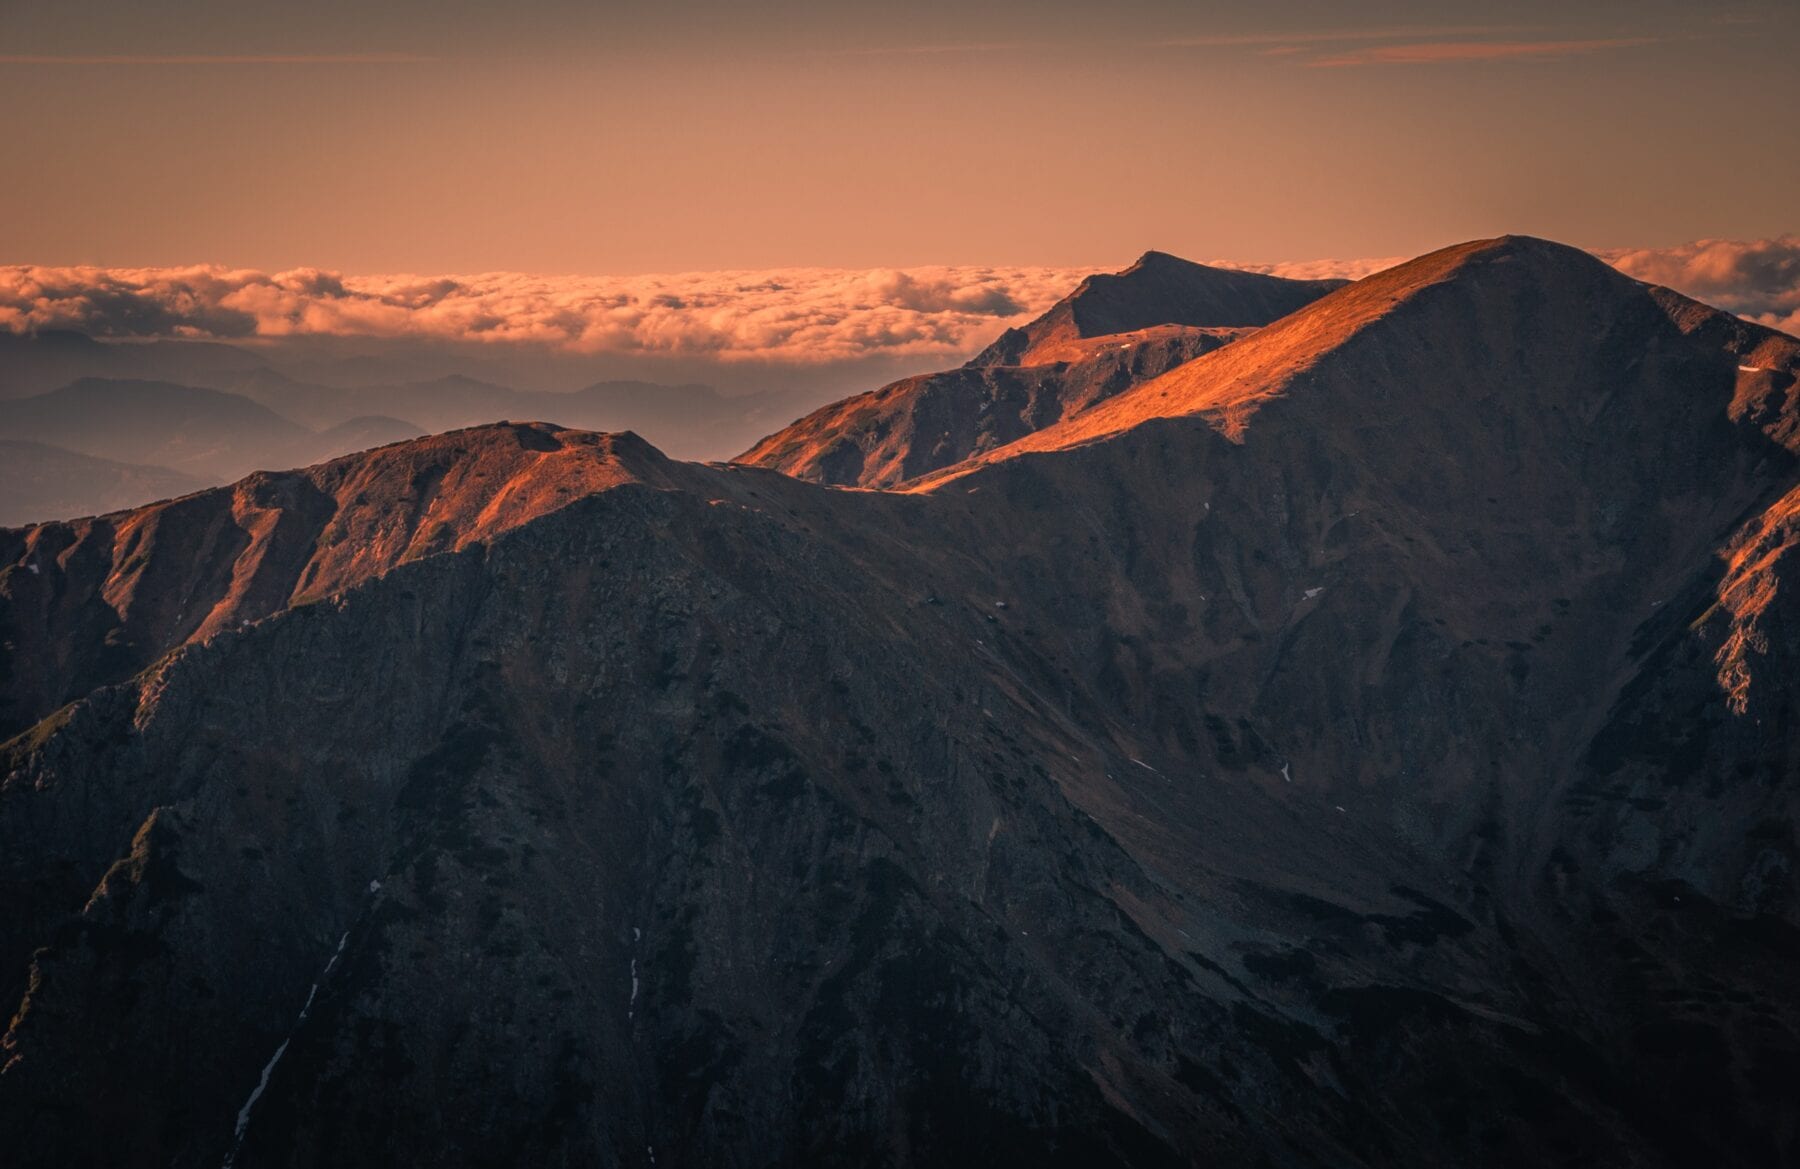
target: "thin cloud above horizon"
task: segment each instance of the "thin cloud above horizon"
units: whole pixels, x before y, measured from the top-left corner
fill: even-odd
[[[837,57],[923,56],[972,54],[1036,49],[1045,47],[1045,42],[1033,41],[996,41],[992,42],[945,43],[845,48],[812,51],[806,55]]]
[[[1596,253],[1633,278],[1665,286],[1767,326],[1800,337],[1800,234],[1786,234],[1765,239],[1746,241],[1707,239],[1666,248],[1616,249]]]
[[[265,64],[280,65],[373,65],[426,63],[436,61],[435,57],[406,53],[366,52],[327,54],[119,54],[51,55],[0,54],[0,64],[61,66],[154,65],[176,66]]]
[[[1275,31],[1232,34],[1205,34],[1162,39],[1152,43],[1160,47],[1177,48],[1219,48],[1273,46],[1296,46],[1392,40],[1396,41],[1510,35],[1540,30],[1541,25],[1478,25],[1422,26],[1410,25],[1369,28],[1281,32]]]
[[[949,266],[871,270],[800,268],[617,277],[553,276],[508,272],[461,276],[348,275],[311,268],[274,272],[213,266],[139,268],[0,266],[0,329],[17,333],[64,329],[110,339],[176,338],[226,340],[339,337],[539,346],[568,352],[813,366],[872,357],[956,360],[1043,311],[1095,268]],[[1703,240],[1668,248],[1626,249],[1596,253],[1630,276],[1671,287],[1771,327],[1800,335],[1800,234],[1747,241]],[[1220,265],[1293,278],[1359,278],[1402,261],[1389,257]]]
[[[1330,68],[1378,65],[1412,65],[1566,58],[1660,43],[1666,38],[1656,36],[1622,35],[1579,38],[1521,35],[1544,32],[1544,25],[1516,24],[1509,25],[1401,26],[1288,33],[1276,32],[1206,35],[1165,39],[1153,43],[1162,48],[1253,48],[1262,57],[1291,57],[1304,66]]]
[[[1346,67],[1376,65],[1421,65],[1529,59],[1558,59],[1661,43],[1658,37],[1620,37],[1582,40],[1444,41],[1383,45],[1313,58],[1305,63],[1311,67]]]

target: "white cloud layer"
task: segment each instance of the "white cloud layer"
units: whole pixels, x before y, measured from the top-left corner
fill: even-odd
[[[1800,337],[1800,235],[1790,234],[1756,241],[1705,240],[1663,249],[1630,249],[1599,253],[1603,257],[1634,278],[1671,287],[1695,298]]]
[[[276,273],[216,267],[121,269],[15,266],[0,268],[0,328],[18,332],[71,329],[102,337],[272,338],[319,335],[541,344],[581,352],[820,363],[868,356],[950,354],[976,349],[1004,328],[1032,317],[1066,293],[1086,272],[1059,268],[948,267],[863,270],[793,269],[615,277],[558,277],[513,273],[434,277],[402,275],[352,277],[308,268]]]
[[[1090,270],[1046,267],[940,267],[871,270],[791,269],[616,277],[557,277],[505,272],[470,276],[349,276],[310,268],[274,273],[212,266],[144,269],[0,266],[0,328],[18,333],[67,328],[106,338],[172,337],[230,339],[333,336],[536,344],[582,353],[817,364],[876,356],[958,356],[977,350],[1006,327],[1028,320],[1068,292]],[[1777,328],[1800,333],[1800,235],[1754,241],[1701,241],[1676,247],[1605,252],[1604,257],[1632,276],[1671,287]],[[1360,277],[1399,261],[1388,258],[1238,266],[1295,278]]]

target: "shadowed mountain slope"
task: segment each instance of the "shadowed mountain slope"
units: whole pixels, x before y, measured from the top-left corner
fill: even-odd
[[[1122,273],[1090,277],[1033,323],[1009,331],[961,369],[909,378],[823,408],[764,439],[739,458],[742,463],[771,467],[810,481],[849,486],[887,487],[941,468],[1067,418],[1108,397],[1244,335],[1340,286],[1342,281],[1297,281],[1200,265],[1152,251]]]
[[[1508,1165],[1768,1166],[1797,1156],[1800,958],[1792,563],[1797,342],[1624,278],[1575,250],[1515,237],[1450,249],[1345,290],[1074,419],[907,492],[835,492],[760,468],[675,464],[636,440],[517,425],[439,436],[121,516],[7,534],[0,608],[15,726],[47,713],[0,753],[0,991],[20,1005],[0,1047],[0,1138],[21,1164],[387,1165],[397,1161],[622,1164]],[[86,647],[56,687],[18,680],[41,646]],[[142,663],[102,660],[124,638]]]
[[[1345,283],[1341,280],[1296,280],[1199,264],[1152,250],[1123,272],[1089,276],[1070,294],[1029,325],[1010,330],[970,362],[975,365],[1037,365],[1080,360],[1091,355],[1095,342],[1104,337],[1171,327],[1251,330],[1283,317]]]

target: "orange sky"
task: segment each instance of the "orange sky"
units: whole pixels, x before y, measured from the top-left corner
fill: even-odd
[[[350,272],[632,272],[817,265],[1019,264],[1117,267],[1152,245],[1190,256],[1250,261],[1413,254],[1452,241],[1518,230],[1600,248],[1781,235],[1797,225],[1800,16],[1794,5],[1515,4],[1503,19],[1473,3],[1328,3],[923,3],[901,6],[672,0],[661,4],[407,2],[383,4],[0,2],[0,99],[13,114],[0,199],[0,263],[324,267]]]

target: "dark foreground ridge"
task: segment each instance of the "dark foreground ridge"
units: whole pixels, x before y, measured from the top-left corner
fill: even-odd
[[[17,1010],[0,1046],[0,1146],[18,1166],[766,1165],[1773,1165],[1800,1157],[1800,894],[1795,737],[1800,645],[1794,602],[1800,342],[1628,279],[1573,249],[1512,237],[1452,248],[1349,286],[1072,416],[893,492],[832,490],[763,468],[673,463],[637,439],[518,423],[434,436],[136,511],[0,535],[0,628],[10,740],[0,757],[0,991]]]

